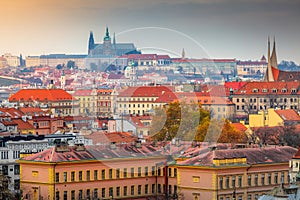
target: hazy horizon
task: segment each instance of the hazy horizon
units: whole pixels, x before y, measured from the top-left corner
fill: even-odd
[[[87,47],[89,32],[93,31],[96,43],[102,42],[106,26],[108,26],[112,36],[115,31],[117,38],[117,42],[133,42],[137,48],[147,52],[167,53],[178,57],[184,47],[187,57],[200,58],[234,58],[244,60],[257,60],[267,53],[267,38],[269,34],[272,42],[275,34],[278,60],[290,60],[300,64],[300,41],[299,36],[300,28],[298,20],[300,16],[298,9],[300,5],[300,1],[296,0],[285,2],[277,0],[250,1],[226,0],[189,0],[182,2],[178,0],[155,0],[151,2],[136,0],[113,1],[91,0],[41,0],[3,0],[0,12],[3,27],[0,39],[0,54],[9,53],[16,55],[22,54],[24,56],[56,53],[77,54],[87,54]]]

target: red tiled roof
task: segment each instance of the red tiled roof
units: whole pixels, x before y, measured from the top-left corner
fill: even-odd
[[[194,97],[187,97],[180,99],[188,103],[199,103],[203,105],[234,105],[234,103],[230,101],[227,97],[226,97],[208,96],[198,96]]]
[[[224,86],[226,87],[224,88],[230,88],[228,89],[232,88],[233,90],[237,90],[244,86],[246,83],[247,82],[225,82]]]
[[[23,89],[21,90],[20,90],[16,93],[12,95],[9,99],[10,102],[27,101],[60,101],[73,100],[73,96],[64,90],[60,89]]]
[[[275,110],[276,113],[285,121],[300,121],[300,117],[296,111],[292,109],[288,109],[284,110]]]
[[[247,128],[244,124],[240,123],[231,123],[232,126],[236,128],[235,129],[241,132],[245,132],[247,129]]]
[[[187,59],[177,58],[173,58],[172,61],[173,62],[185,63],[186,61],[186,63],[193,62],[236,62],[236,59],[204,59],[206,58],[202,59]]]
[[[183,155],[183,157],[187,156],[192,158],[179,162],[179,164],[184,165],[198,165],[213,166],[213,159],[221,159],[240,158],[247,157],[247,164],[273,163],[280,163],[289,162],[297,151],[297,149],[287,146],[278,146],[276,147],[253,148],[233,149],[225,148],[222,149],[212,150],[205,148],[199,148],[196,152],[192,152],[194,153],[189,152]]]
[[[130,87],[120,92],[119,97],[159,97],[163,95],[165,93],[172,93],[172,91],[170,87],[164,86],[142,86],[140,87]]]
[[[23,116],[24,115],[20,110],[13,108],[0,108],[0,112],[1,112],[4,114],[0,114],[1,117],[1,115],[5,116],[8,116],[14,118],[19,118]]]
[[[88,96],[92,95],[93,90],[91,89],[89,90],[76,90],[73,94],[73,96]]]
[[[38,115],[39,115],[39,116],[47,114],[47,112],[42,110],[43,109],[38,108],[34,107],[36,108],[30,107],[22,107],[18,109],[25,115],[33,116]]]
[[[110,133],[102,132],[96,132],[89,135],[84,136],[85,138],[92,139],[94,144],[109,144],[112,142],[116,142],[117,144],[134,142],[134,141],[138,139],[137,137],[131,135],[131,133],[121,132]]]
[[[258,95],[275,94],[300,94],[299,88],[300,86],[300,82],[295,81],[293,82],[248,82],[243,86],[236,92],[233,93],[235,94],[248,95],[253,94]],[[273,93],[272,89],[276,89],[278,91],[275,93]],[[292,89],[296,90],[296,93],[292,93]],[[287,91],[285,92],[281,89],[286,89]],[[263,91],[266,90],[266,92]]]
[[[21,119],[12,119],[12,123],[13,122],[18,124],[18,130],[28,130],[35,129],[35,127],[28,122],[26,122]]]

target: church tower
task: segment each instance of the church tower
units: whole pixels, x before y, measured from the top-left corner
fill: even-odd
[[[60,79],[61,83],[61,88],[64,89],[65,89],[66,83],[66,79],[65,75],[64,70],[62,70],[61,79],[60,77],[61,81]]]
[[[111,42],[111,38],[109,34],[108,27],[106,27],[106,31],[105,36],[103,40],[104,49],[103,50],[103,54],[106,55],[112,55],[113,53],[112,45]]]
[[[88,45],[88,54],[90,54],[93,49],[94,49],[95,45],[93,33],[91,30],[90,33]]]
[[[266,71],[264,78],[264,81],[269,82],[274,82],[274,78],[272,68],[271,62],[270,49],[270,40],[268,36],[268,63]]]

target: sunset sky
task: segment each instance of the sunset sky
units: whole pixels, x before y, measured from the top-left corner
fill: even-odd
[[[283,1],[279,0],[187,0],[184,1],[174,0],[122,0],[115,1],[93,0],[1,0],[0,12],[1,22],[0,55],[9,52],[16,55],[23,54],[23,56],[56,53],[86,54],[89,32],[93,31],[96,42],[102,42],[106,25],[110,28],[111,33],[115,32],[117,36],[117,42],[133,42],[138,48],[148,52],[169,53],[173,56],[178,56],[184,47],[187,57],[200,57],[251,59],[255,60],[260,58],[263,54],[267,54],[267,36],[276,35],[278,59],[293,60],[300,65],[300,11],[300,0]]]

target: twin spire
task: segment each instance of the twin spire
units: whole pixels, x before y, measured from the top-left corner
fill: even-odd
[[[93,33],[91,30],[90,33],[88,44],[88,51],[89,55],[92,49],[93,50],[95,47],[95,43]],[[105,34],[104,41],[111,41],[111,40],[110,36],[109,31],[107,26],[106,29]],[[113,39],[113,44],[116,45],[116,41],[115,34],[114,32]]]
[[[276,73],[274,74],[275,71],[278,71],[277,57],[276,52],[276,48],[275,35],[274,37],[274,41],[273,46],[272,55],[270,55],[270,39],[268,36],[268,63],[266,72],[264,77],[264,81],[271,82],[272,82],[276,81],[278,77],[278,73]]]

